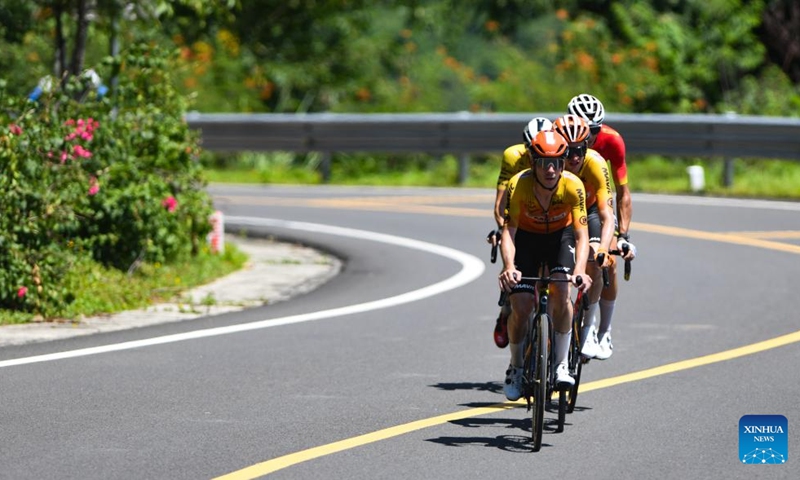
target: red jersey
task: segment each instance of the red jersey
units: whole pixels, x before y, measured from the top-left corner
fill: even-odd
[[[626,154],[625,145],[622,136],[614,129],[606,125],[602,125],[600,133],[597,136],[594,144],[591,148],[597,152],[610,163],[610,169],[614,182],[617,186],[627,184],[627,168],[625,158]]]

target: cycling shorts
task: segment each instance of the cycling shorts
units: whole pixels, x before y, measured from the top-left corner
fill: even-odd
[[[602,223],[599,216],[598,205],[599,204],[595,203],[587,209],[589,240],[590,243],[600,243],[602,231]],[[614,215],[615,233],[618,229],[618,225],[616,215]]]
[[[601,240],[602,224],[599,215],[597,202],[596,202],[587,209],[589,243],[599,243]]]
[[[560,272],[572,274],[575,264],[575,239],[573,227],[569,226],[558,231],[547,234],[536,234],[521,230],[516,230],[515,243],[516,252],[514,261],[517,269],[522,272],[522,277],[534,277],[539,276],[539,266],[543,264],[548,267],[550,275]],[[524,282],[520,282],[512,289],[511,293],[526,292],[535,294],[535,285]]]

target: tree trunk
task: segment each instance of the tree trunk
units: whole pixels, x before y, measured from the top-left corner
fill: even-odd
[[[800,83],[800,2],[796,0],[773,1],[765,10],[762,17],[763,27],[762,39],[767,46],[773,59],[778,63],[786,74],[796,83]]]
[[[59,0],[53,2],[53,11],[56,22],[55,41],[55,54],[54,75],[57,80],[56,81],[60,80],[66,72],[66,45],[63,27],[63,18],[65,6],[63,2]]]
[[[72,74],[76,76],[80,75],[83,69],[85,54],[86,44],[88,36],[90,0],[77,0],[77,10],[75,42],[70,67]]]

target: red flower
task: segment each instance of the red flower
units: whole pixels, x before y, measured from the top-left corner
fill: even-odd
[[[92,153],[80,145],[76,145],[73,149],[74,154],[79,157],[88,158],[92,157]]]
[[[10,133],[18,136],[22,134],[22,130],[21,127],[15,124],[10,124],[9,127],[9,131]]]
[[[174,196],[169,196],[162,201],[162,206],[166,208],[169,212],[173,212],[177,207],[177,201]]]
[[[99,184],[96,177],[95,176],[91,176],[89,182],[90,188],[89,186],[88,194],[89,196],[93,196],[99,192],[100,188]]]
[[[23,286],[18,289],[17,295],[19,298],[23,298],[27,293],[28,290],[27,287]]]

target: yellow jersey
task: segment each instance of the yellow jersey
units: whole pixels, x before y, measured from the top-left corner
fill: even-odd
[[[581,168],[576,174],[584,184],[586,191],[586,205],[587,209],[597,202],[613,208],[613,204],[610,183],[610,176],[606,160],[597,152],[593,149],[589,149]]]
[[[531,167],[530,160],[530,156],[524,144],[520,143],[506,148],[503,154],[503,158],[497,184],[497,190],[506,190],[509,181],[513,176],[522,171]]]
[[[576,229],[586,229],[588,224],[586,202],[586,195],[583,183],[578,177],[564,170],[551,196],[550,204],[546,207],[540,204],[534,193],[534,188],[536,181],[533,170],[527,169],[515,175],[508,183],[508,199],[505,213],[506,221],[510,226],[532,233],[541,234],[551,233],[572,225]]]

